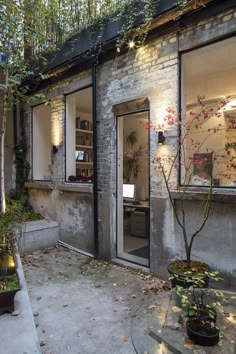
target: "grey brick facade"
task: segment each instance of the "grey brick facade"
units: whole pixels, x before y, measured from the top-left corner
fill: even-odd
[[[174,32],[158,37],[141,47],[121,55],[98,66],[97,71],[97,144],[98,186],[98,209],[99,257],[116,258],[116,140],[117,136],[116,125],[116,118],[113,112],[113,105],[141,98],[147,97],[150,103],[150,119],[156,124],[161,123],[166,107],[171,107],[178,112],[179,106],[179,82],[180,70],[179,53],[197,46],[212,42],[236,33],[236,10],[230,10],[186,28],[179,28],[178,32]],[[49,87],[45,92],[47,97],[52,100],[51,121],[53,133],[55,126],[59,127],[59,150],[57,154],[52,156],[52,182],[48,190],[40,190],[40,183],[35,183],[35,187],[29,186],[30,195],[33,206],[45,216],[59,221],[61,228],[62,241],[64,236],[69,233],[77,240],[80,247],[86,251],[93,252],[93,197],[92,190],[89,192],[80,185],[72,187],[72,191],[64,190],[62,186],[65,182],[65,102],[64,95],[84,87],[92,83],[92,77],[91,70],[87,70]],[[161,277],[166,278],[167,274],[166,264],[177,255],[182,255],[179,231],[174,222],[173,215],[167,200],[165,187],[160,175],[150,165],[151,187],[150,195],[151,205],[150,236],[150,269]],[[233,231],[236,227],[236,209],[235,204],[215,202],[213,207],[211,220],[204,231],[205,240],[196,243],[194,254],[197,258],[208,262],[212,268],[216,268],[224,272],[226,285],[230,276],[236,280],[236,266],[233,251],[236,245],[236,239]],[[27,119],[28,144],[30,148],[32,141],[31,132],[31,116],[30,108],[26,111]],[[178,131],[172,130],[168,132],[169,141],[166,147],[169,151],[175,147],[173,138],[177,136]],[[156,135],[151,133],[150,140],[151,155],[160,149],[157,143]],[[192,214],[199,202],[189,201],[189,213]],[[178,183],[177,172],[172,175],[172,187],[176,187]],[[219,259],[219,253],[223,246],[225,250],[225,260]],[[52,146],[56,137],[52,134]],[[31,148],[28,157],[31,163]],[[196,220],[193,214],[190,220]]]

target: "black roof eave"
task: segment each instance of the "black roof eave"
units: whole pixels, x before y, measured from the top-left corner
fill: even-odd
[[[209,3],[207,7],[202,7],[184,15],[177,20],[172,20],[154,29],[148,34],[147,41],[149,41],[154,38],[180,28],[184,28],[190,25],[229,9],[236,7],[236,0],[231,0],[216,0]],[[37,91],[65,77],[73,75],[91,67],[94,62],[94,54],[93,56],[88,49],[80,53],[71,53],[70,57],[64,61],[61,60],[56,66],[52,65],[54,61],[51,62],[51,66],[49,65],[45,72],[51,74],[49,78],[37,85]],[[112,58],[116,55],[116,46],[117,34],[103,42],[102,51],[100,57],[100,63]],[[66,69],[59,73],[54,76],[53,72],[62,69]]]
[[[96,44],[98,33],[94,32],[92,27],[83,30],[79,33],[75,35],[65,42],[62,46],[55,54],[53,58],[48,65],[45,71],[45,73],[59,69],[66,64],[71,63],[76,60],[81,56],[86,58]],[[122,27],[123,23],[122,18],[112,19],[107,22],[104,27],[102,42],[102,46],[107,44],[115,42]],[[176,0],[161,0],[157,8],[156,17],[157,17],[167,12],[176,6]],[[138,26],[143,23],[144,19],[143,16],[138,16],[135,21],[135,26]],[[139,4],[142,6],[142,3]]]

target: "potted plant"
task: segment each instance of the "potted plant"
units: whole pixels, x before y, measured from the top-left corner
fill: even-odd
[[[5,213],[0,215],[0,314],[7,312],[12,312],[14,309],[14,297],[16,293],[19,289],[19,283],[18,278],[16,273],[15,256],[14,258],[16,247],[16,214],[10,210],[8,208]]]
[[[200,274],[205,274],[210,270],[206,263],[197,261],[192,259],[192,249],[195,240],[204,228],[209,218],[212,202],[213,188],[219,185],[220,178],[228,179],[230,175],[230,170],[233,170],[231,177],[235,174],[236,167],[235,163],[226,163],[227,159],[232,159],[229,152],[224,148],[212,147],[211,142],[215,134],[221,134],[225,131],[230,130],[230,127],[223,127],[221,122],[225,121],[222,117],[225,108],[230,100],[225,100],[218,102],[206,102],[204,97],[198,97],[196,111],[187,110],[185,117],[180,117],[172,108],[167,108],[167,113],[164,119],[164,123],[156,126],[150,124],[147,128],[152,130],[158,134],[162,131],[164,133],[168,132],[169,138],[165,139],[166,148],[158,150],[158,154],[152,157],[152,164],[158,176],[160,187],[165,187],[170,205],[172,208],[175,221],[179,228],[183,240],[185,255],[185,259],[177,259],[170,264],[168,270],[171,276],[172,287],[178,285],[187,286],[191,285],[191,277]],[[191,226],[191,222],[187,219],[188,206],[186,201],[194,190],[194,192],[199,191],[204,192],[201,197],[200,206],[202,216],[194,230]],[[176,188],[173,182],[181,170],[180,186]],[[204,276],[202,286],[208,286],[208,277]]]
[[[20,290],[19,280],[17,274],[13,274],[15,275],[9,275],[1,276],[0,279],[0,315],[6,312],[10,312],[14,311],[14,299],[16,292]]]
[[[181,305],[186,311],[185,315],[187,316],[186,329],[189,338],[196,344],[203,346],[215,346],[219,341],[219,336],[220,330],[216,324],[217,314],[217,308],[220,308],[224,297],[221,291],[212,290],[202,287],[204,282],[203,275],[199,275],[197,276],[193,276],[191,281],[192,285],[187,289],[177,285],[174,289],[175,293],[180,297]],[[217,272],[208,272],[205,276],[215,281],[221,280]]]
[[[5,214],[0,214],[0,276],[12,275],[16,273],[14,257],[16,246],[16,215],[10,211],[8,209]]]

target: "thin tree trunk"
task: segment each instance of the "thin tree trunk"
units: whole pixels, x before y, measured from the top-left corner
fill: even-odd
[[[5,152],[4,148],[5,142],[6,123],[7,117],[7,111],[6,107],[5,98],[7,93],[5,91],[3,99],[3,112],[1,124],[1,139],[0,146],[1,144],[0,150],[1,148],[0,155],[0,159],[1,177],[1,181],[0,179],[1,187],[1,213],[5,214],[6,210],[6,206],[5,191],[5,166],[4,162]],[[8,83],[8,68],[5,73],[5,85],[9,84]],[[9,88],[4,89],[7,91],[8,89]]]

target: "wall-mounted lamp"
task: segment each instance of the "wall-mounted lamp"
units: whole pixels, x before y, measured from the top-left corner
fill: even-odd
[[[55,145],[53,145],[52,148],[52,153],[55,154],[58,152],[58,147]]]
[[[161,131],[159,131],[158,134],[158,144],[160,145],[164,144],[165,140],[165,137],[163,132]]]
[[[132,49],[135,47],[135,44],[134,40],[130,40],[128,43],[129,48]]]

